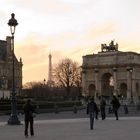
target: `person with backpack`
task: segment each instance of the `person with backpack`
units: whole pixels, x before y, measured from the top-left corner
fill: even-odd
[[[117,121],[118,119],[118,110],[120,107],[120,103],[118,99],[117,100],[116,96],[113,96],[113,98],[111,102],[111,103],[113,107],[113,108],[115,115]]]
[[[28,137],[28,129],[30,123],[30,135],[33,136],[34,136],[34,131],[33,127],[34,117],[33,113],[35,112],[33,105],[31,104],[31,100],[27,100],[27,101],[24,106],[24,110],[25,118],[24,117],[25,125],[25,132],[24,130],[25,137]]]
[[[90,101],[87,105],[87,114],[89,114],[90,120],[90,129],[93,130],[94,122],[94,118],[96,117],[96,113],[98,110],[97,105],[94,101],[94,100],[93,96],[90,100]]]

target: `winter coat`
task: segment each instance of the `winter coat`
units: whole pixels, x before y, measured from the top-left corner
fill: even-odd
[[[87,114],[93,113],[97,113],[98,111],[98,109],[96,103],[93,101],[92,101],[88,103],[87,108]]]
[[[113,99],[111,102],[112,105],[114,110],[118,110],[120,106],[119,100],[116,98],[117,99]]]

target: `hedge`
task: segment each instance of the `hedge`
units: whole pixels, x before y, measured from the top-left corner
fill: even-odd
[[[77,101],[78,102],[72,101],[58,102],[52,102],[42,101],[38,101],[34,102],[33,100],[33,105],[37,108],[46,109],[50,109],[55,107],[56,106],[60,108],[71,107],[75,106],[73,105],[80,106],[82,105],[82,103]],[[11,110],[11,103],[9,102],[0,102],[0,109],[1,111],[6,110]],[[18,110],[22,110],[25,103],[25,101],[21,101],[23,102],[17,102],[17,108]]]

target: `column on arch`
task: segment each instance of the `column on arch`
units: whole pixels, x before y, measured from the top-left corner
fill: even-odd
[[[117,88],[117,68],[113,68],[113,72],[114,84],[114,91],[115,95],[118,95]]]
[[[95,86],[96,88],[95,97],[96,99],[98,95],[99,97],[99,78],[98,69],[96,69],[94,70],[95,74]]]
[[[130,88],[132,88],[131,83],[132,85],[131,80],[131,68],[129,66],[127,69],[127,99],[130,100],[131,98],[131,93],[132,89]]]

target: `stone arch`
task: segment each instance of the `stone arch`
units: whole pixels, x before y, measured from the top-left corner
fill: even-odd
[[[94,84],[90,84],[88,88],[89,94],[89,96],[95,96],[95,94],[96,88]]]
[[[120,94],[119,92],[120,96],[126,98],[127,96],[127,84],[125,83],[121,83],[119,89]]]
[[[114,87],[113,84],[113,79],[112,74],[108,73],[104,73],[101,78],[101,95],[108,97],[112,96],[113,94]]]

